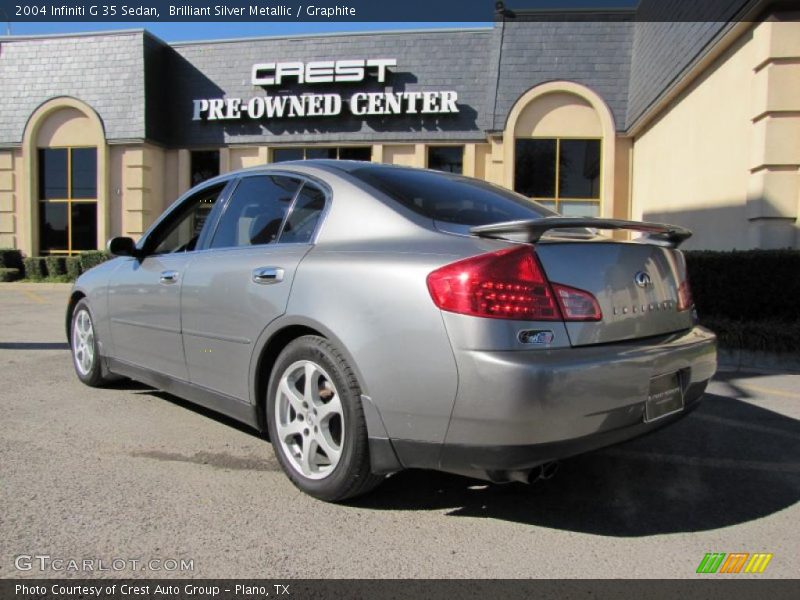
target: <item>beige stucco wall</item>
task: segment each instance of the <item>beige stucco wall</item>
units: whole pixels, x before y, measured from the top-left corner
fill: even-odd
[[[250,147],[235,147],[230,149],[229,155],[230,159],[229,164],[230,170],[234,170],[252,167],[268,163],[268,147],[264,146],[252,146]]]
[[[162,148],[146,143],[119,148],[120,171],[121,175],[120,202],[122,213],[120,234],[137,239],[161,213],[164,207],[166,153]]]
[[[516,122],[514,130],[515,137],[602,137],[603,133],[601,124],[597,113],[588,101],[572,93],[562,92],[551,92],[538,97],[523,108]]]
[[[148,143],[117,145],[110,146],[109,161],[109,197],[110,215],[109,238],[116,236],[127,236],[137,239],[152,223],[178,196],[178,151],[169,151]]]
[[[714,249],[797,246],[798,172],[800,159],[800,63],[785,60],[792,56],[800,57],[800,23],[767,21],[750,28],[724,52],[634,139],[632,159],[632,218],[671,222],[687,226],[696,234],[684,247]]]
[[[109,150],[109,234],[109,238],[123,235],[123,194],[124,190],[123,181],[123,159],[127,146],[111,146]]]
[[[15,212],[18,200],[17,188],[18,176],[15,168],[18,162],[15,151],[11,149],[0,151],[0,247],[17,247],[19,240],[19,229]]]
[[[426,159],[424,144],[403,144],[401,145],[384,145],[382,150],[383,162],[389,164],[417,167],[425,167]]]
[[[72,146],[89,146],[96,143],[96,134],[93,130],[91,119],[84,113],[74,108],[66,107],[51,113],[41,124],[37,131],[35,142],[38,148]]]
[[[162,212],[174,202],[184,190],[179,189],[179,154],[178,150],[166,150],[164,153],[164,175],[162,205]]]

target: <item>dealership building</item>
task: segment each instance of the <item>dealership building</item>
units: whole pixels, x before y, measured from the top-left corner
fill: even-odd
[[[800,15],[784,3],[742,2],[702,21],[671,22],[648,18],[642,10],[583,13],[518,13],[499,15],[492,27],[166,43],[144,30],[0,39],[0,247],[18,247],[28,255],[71,253],[103,247],[112,235],[138,236],[182,193],[203,179],[232,170],[285,160],[319,158],[352,159],[453,171],[508,187],[571,216],[586,215],[661,221],[685,225],[696,232],[686,247],[710,249],[800,247],[797,220],[800,201]]]

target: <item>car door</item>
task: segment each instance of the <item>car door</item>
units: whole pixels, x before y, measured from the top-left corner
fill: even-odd
[[[295,176],[262,173],[241,177],[223,210],[208,248],[198,252],[186,271],[181,300],[183,339],[191,383],[249,403],[249,368],[255,342],[267,324],[285,312],[293,278],[299,263],[312,246],[316,229],[326,204],[327,195],[320,186]]]
[[[223,183],[208,186],[188,196],[163,217],[140,243],[143,257],[129,258],[111,275],[108,290],[110,327],[114,358],[130,364],[185,381],[188,377],[181,335],[180,300],[183,276],[195,253],[196,244],[200,241],[211,221],[215,206],[227,184]]]

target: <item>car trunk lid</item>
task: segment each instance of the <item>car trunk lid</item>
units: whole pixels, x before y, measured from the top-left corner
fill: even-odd
[[[679,310],[678,288],[686,277],[685,262],[681,253],[677,250],[646,244],[596,241],[592,242],[540,243],[536,245],[536,253],[550,281],[584,290],[594,295],[602,311],[602,320],[593,322],[567,321],[566,326],[572,345],[578,346],[654,336],[687,329],[692,326],[691,310]]]
[[[688,329],[693,325],[692,311],[681,306],[678,289],[686,279],[686,267],[683,254],[675,248],[692,233],[675,226],[624,221],[595,219],[544,218],[531,221],[499,224],[473,228],[474,235],[535,243],[535,251],[549,281],[591,293],[596,299],[602,312],[601,321],[565,321],[571,345],[580,346],[656,336]],[[616,241],[597,235],[584,227],[637,230],[645,232],[645,236],[633,241]],[[566,230],[555,235],[544,235],[551,229]]]

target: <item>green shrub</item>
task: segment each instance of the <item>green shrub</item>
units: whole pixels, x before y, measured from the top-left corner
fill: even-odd
[[[686,251],[688,275],[701,324],[716,332],[720,346],[724,348],[783,353],[800,351],[800,312],[797,308],[800,297],[800,250],[757,250],[724,252],[712,251]]]
[[[80,264],[83,273],[94,267],[110,259],[111,255],[105,251],[96,251],[91,251],[80,253]]]
[[[76,280],[80,275],[82,271],[81,268],[81,261],[79,256],[70,256],[66,258],[66,274],[69,278],[72,281]]]
[[[0,267],[0,282],[8,282],[18,280],[21,276],[21,272],[19,268],[14,268]]]
[[[712,318],[702,319],[702,324],[716,333],[720,347],[724,348],[771,352],[776,353],[800,353],[800,320],[792,322],[777,320],[740,321],[723,318]]]
[[[0,268],[23,269],[22,254],[20,250],[11,248],[0,248]]]
[[[44,280],[47,276],[47,269],[44,257],[26,257],[23,259],[24,271],[25,277],[32,280],[37,281]]]
[[[689,278],[698,313],[702,319],[708,317],[750,321],[766,319],[796,321],[798,317],[798,303],[800,299],[800,250],[750,250],[726,252],[706,251],[691,251],[686,253]]]
[[[66,274],[66,270],[65,257],[61,256],[51,255],[46,257],[45,258],[45,262],[48,278],[52,278]]]

